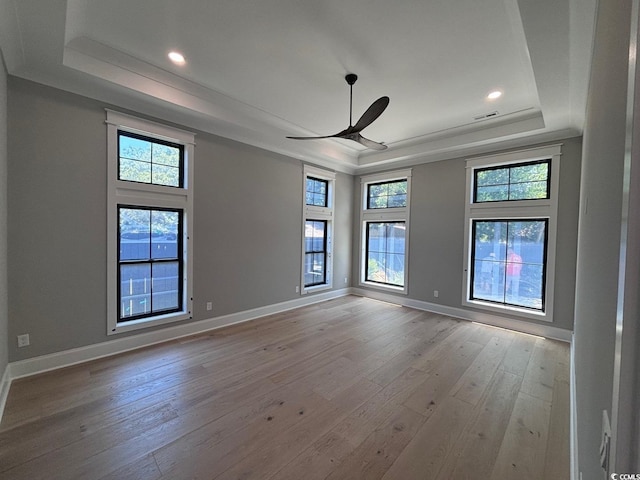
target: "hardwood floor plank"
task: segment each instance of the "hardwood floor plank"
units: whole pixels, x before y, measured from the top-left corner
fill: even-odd
[[[427,417],[431,415],[440,404],[450,395],[453,388],[483,348],[479,343],[466,342],[455,350],[440,358],[440,363],[432,365],[429,370],[429,376],[404,403],[404,405]]]
[[[556,344],[560,353],[556,367],[550,418],[548,438],[545,461],[544,478],[570,478],[570,466],[566,460],[569,456],[570,448],[570,413],[569,409],[570,401],[569,371],[568,356],[568,346]]]
[[[305,410],[297,413],[303,419],[294,427],[287,429],[269,440],[258,449],[248,452],[244,451],[243,454],[250,453],[243,461],[237,463],[231,468],[215,478],[221,480],[228,480],[240,478],[244,480],[261,480],[269,477],[276,473],[282,466],[295,458],[320,438],[351,411],[356,408],[372,394],[377,391],[380,387],[363,378],[362,380],[331,401],[331,408],[325,410],[309,411]]]
[[[443,469],[439,472],[437,480],[464,479],[485,479],[490,477],[497,456],[522,382],[522,377],[500,370],[495,376],[486,398],[476,413],[476,417],[465,430],[452,450]]]
[[[438,406],[432,416],[423,424],[419,430],[382,478],[389,480],[401,479],[405,480],[435,478],[442,467],[447,457],[467,424],[473,416],[474,411],[468,404],[453,397],[448,397],[444,403]]]
[[[490,480],[501,480],[509,478],[516,478],[524,480],[537,480],[542,479],[545,466],[546,448],[551,406],[550,403],[532,396],[527,393],[520,392],[514,406],[510,419]]]
[[[274,480],[324,480],[331,472],[353,449],[349,442],[340,435],[334,432],[328,432],[319,439],[311,446],[304,451],[293,460],[287,464],[270,478]]]
[[[367,401],[336,426],[333,431],[346,439],[356,449],[379,425],[385,421],[428,376],[425,372],[409,368],[405,372]]]
[[[512,338],[504,338],[504,336],[497,336],[492,338],[474,360],[473,362],[452,390],[455,397],[473,405],[477,405],[491,381],[496,371],[503,360],[508,348],[512,342]]]
[[[415,435],[424,422],[425,418],[405,407],[400,406],[384,424],[376,428],[365,440],[361,445],[352,452],[332,471],[326,480],[370,480],[382,478],[385,473]]]
[[[553,393],[555,370],[557,362],[556,351],[552,342],[545,339],[538,339],[535,345],[531,360],[526,371],[522,387],[522,391],[547,402],[551,402]]]

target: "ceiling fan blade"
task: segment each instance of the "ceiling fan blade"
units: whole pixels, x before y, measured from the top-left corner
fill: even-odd
[[[387,145],[373,141],[364,137],[358,133],[357,132],[357,136],[355,138],[351,138],[366,147],[371,149],[378,150],[383,150],[387,149]]]
[[[321,139],[334,138],[339,136],[338,134],[334,134],[334,135],[323,136],[311,137],[299,137],[289,136],[285,137],[288,139],[303,140],[310,140]]]
[[[372,103],[372,104],[365,112],[360,118],[356,124],[353,128],[353,132],[360,132],[378,118],[384,111],[387,107],[389,103],[389,97],[384,96]]]

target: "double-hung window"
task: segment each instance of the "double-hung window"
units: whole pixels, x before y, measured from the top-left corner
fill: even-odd
[[[361,221],[360,285],[407,293],[409,221],[411,170],[405,170],[361,177]]]
[[[107,222],[108,242],[108,318],[107,333],[112,334],[190,318],[192,309],[191,254],[191,239],[193,202],[192,192],[194,142],[193,134],[107,110],[108,149],[108,218]]]
[[[467,160],[467,176],[465,232],[463,303],[470,306],[541,320],[552,320],[553,293],[560,151],[560,146],[548,146],[529,150]]]
[[[310,166],[305,164],[303,174],[303,187],[304,191],[303,218],[302,279],[302,294],[332,287],[332,242],[334,210],[335,173]]]

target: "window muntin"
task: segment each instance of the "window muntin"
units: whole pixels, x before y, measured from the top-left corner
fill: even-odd
[[[545,295],[548,219],[483,219],[472,221],[472,239],[470,299],[523,308],[545,312]]]
[[[118,323],[180,311],[184,301],[183,297],[182,278],[183,267],[182,251],[183,211],[179,209],[165,209],[118,205],[118,302],[119,306]]]
[[[307,176],[306,181],[305,200],[307,205],[323,207],[328,207],[328,201],[329,181],[309,176]]]
[[[128,132],[118,131],[118,180],[182,188],[184,183],[184,169],[183,165],[184,151],[184,146],[182,145]]]
[[[404,221],[397,221],[393,222],[366,222],[366,268],[365,281],[386,285],[401,287],[405,287],[405,262],[406,250],[405,246],[406,234],[406,225]]]
[[[309,287],[326,284],[327,278],[326,262],[327,256],[327,240],[328,222],[325,220],[306,220],[305,225],[305,243],[304,266],[304,286]]]
[[[474,169],[474,179],[473,202],[477,203],[507,201],[548,199],[550,194],[551,159],[537,161]]]
[[[407,179],[367,184],[367,209],[376,209],[399,208],[407,206]]]

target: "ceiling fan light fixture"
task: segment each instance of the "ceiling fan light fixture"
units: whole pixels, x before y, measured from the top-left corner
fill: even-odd
[[[179,52],[175,51],[171,51],[168,53],[168,57],[174,64],[179,65],[184,65],[186,62],[184,55]]]

